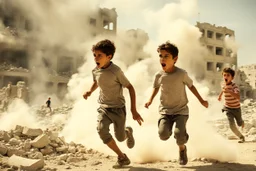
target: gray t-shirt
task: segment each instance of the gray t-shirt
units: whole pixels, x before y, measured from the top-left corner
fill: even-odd
[[[120,108],[124,106],[125,106],[125,100],[123,94],[123,87],[127,87],[130,83],[128,79],[126,77],[123,72],[118,66],[113,63],[111,63],[111,64],[108,68],[104,69],[95,68],[92,72],[93,74],[93,80],[96,81],[100,89],[100,93],[98,101],[101,106],[107,108]]]
[[[194,84],[192,80],[188,75],[186,71],[180,68],[176,67],[175,68],[174,72],[170,73],[167,73],[163,71],[158,72],[155,76],[154,84],[153,87],[156,88],[160,88],[161,93],[160,96],[160,100],[159,113],[162,114],[166,114],[171,115],[178,114],[187,115],[189,114],[189,110],[187,105],[188,101],[186,93],[185,86],[186,84],[189,88],[190,87]]]

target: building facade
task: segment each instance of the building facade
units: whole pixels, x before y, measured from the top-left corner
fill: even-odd
[[[0,20],[2,21],[2,25],[0,28],[0,88],[7,86],[11,82],[14,86],[20,81],[24,81],[28,85],[36,83],[38,81],[42,81],[47,90],[47,94],[54,92],[58,94],[65,94],[67,88],[67,84],[72,74],[76,73],[78,68],[83,62],[83,54],[79,53],[58,45],[50,46],[52,45],[45,45],[36,51],[38,42],[35,38],[26,36],[28,32],[38,29],[30,20],[23,15],[22,11],[7,0],[2,0],[0,6]],[[90,30],[90,34],[92,38],[98,35],[105,34],[116,35],[117,14],[115,9],[100,8],[97,10],[92,12],[88,15],[84,16],[84,21],[87,21],[86,25],[85,32]],[[40,56],[40,64],[37,65],[36,62],[31,62],[38,56]],[[42,74],[41,66],[47,74]]]
[[[198,27],[202,34],[201,38],[200,39],[201,44],[207,48],[208,50],[208,55],[205,56],[205,66],[202,70],[203,74],[203,78],[200,79],[208,80],[208,86],[210,89],[212,94],[217,94],[220,90],[220,85],[222,81],[221,71],[222,71],[224,67],[231,67],[236,70],[237,68],[237,55],[233,54],[232,50],[227,47],[224,40],[226,36],[232,37],[236,37],[234,31],[225,27],[216,26],[208,23],[201,23],[197,22],[196,27]]]
[[[239,67],[239,80],[241,83],[241,90],[242,90],[240,94],[245,98],[249,98],[256,99],[256,64],[251,64],[253,65],[247,65]]]

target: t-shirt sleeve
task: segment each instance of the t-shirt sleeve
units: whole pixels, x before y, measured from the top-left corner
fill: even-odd
[[[154,78],[153,87],[154,88],[159,88],[160,86],[160,77],[161,77],[160,73],[156,73]]]
[[[116,75],[117,73],[117,78],[120,83],[123,87],[128,87],[126,86],[130,85],[130,83],[126,76],[124,74],[122,70],[121,70],[117,71]]]
[[[193,86],[193,81],[188,75],[186,71],[184,74],[184,81],[183,79],[184,84],[188,86],[189,88]]]
[[[95,71],[92,71],[93,81],[96,81],[96,76],[94,72]]]

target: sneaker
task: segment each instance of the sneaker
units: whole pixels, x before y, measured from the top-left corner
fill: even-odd
[[[182,165],[186,165],[188,161],[187,154],[187,150],[186,145],[184,150],[179,152],[179,164]]]
[[[117,163],[112,167],[115,168],[119,168],[123,166],[131,164],[130,163],[130,159],[126,156],[128,155],[124,154],[125,157],[122,158],[118,157]]]
[[[135,144],[135,141],[133,135],[133,129],[130,127],[126,127],[127,139],[126,141],[128,149],[129,148],[133,148]]]
[[[244,143],[245,141],[245,137],[243,136],[241,136],[239,141],[237,142],[240,143]]]

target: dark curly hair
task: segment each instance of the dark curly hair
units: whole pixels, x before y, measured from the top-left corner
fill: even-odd
[[[231,74],[232,78],[233,77],[235,76],[235,72],[232,68],[228,67],[227,67],[223,69],[222,74],[224,73],[228,73]]]
[[[92,51],[98,50],[104,53],[108,56],[108,55],[112,55],[112,59],[114,55],[116,49],[115,46],[113,42],[107,39],[103,40],[100,41],[96,44],[92,46]]]
[[[176,45],[173,44],[168,41],[167,42],[162,44],[158,46],[157,52],[160,52],[160,50],[164,50],[170,53],[173,57],[174,58],[178,56],[179,51]]]

